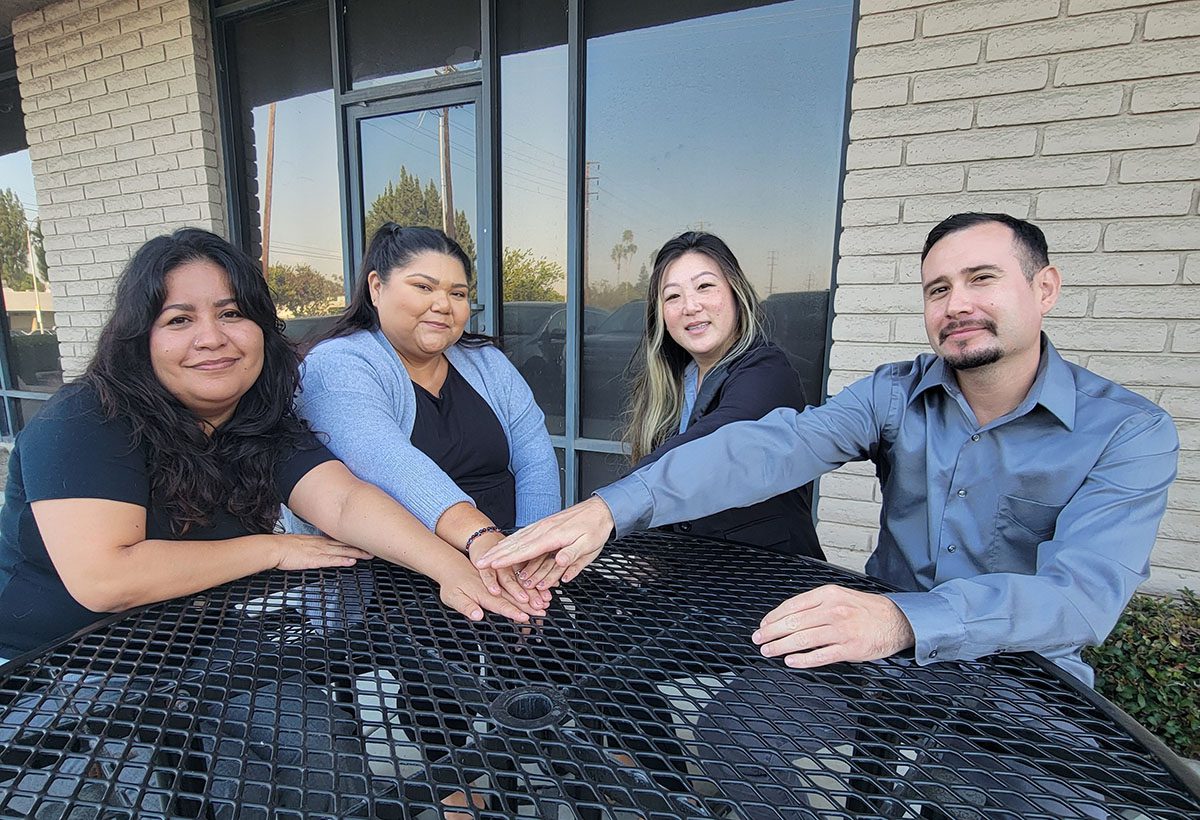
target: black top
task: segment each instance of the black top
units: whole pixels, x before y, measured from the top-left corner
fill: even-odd
[[[18,436],[10,459],[4,506],[0,514],[0,657],[11,657],[67,635],[105,616],[82,606],[72,598],[52,564],[32,512],[31,502],[51,499],[96,498],[135,504],[147,508],[146,539],[219,540],[255,534],[224,509],[212,511],[210,527],[192,528],[184,535],[174,535],[164,510],[151,503],[147,445],[133,449],[131,425],[123,419],[106,421],[95,391],[88,385],[74,384],[62,388]],[[288,498],[297,482],[314,467],[335,457],[312,437],[307,446],[284,455],[275,469],[275,488],[280,504]]]
[[[667,452],[685,443],[703,437],[729,423],[746,420],[758,420],[774,409],[787,406],[802,411],[807,404],[799,378],[782,349],[768,342],[752,349],[731,363],[709,372],[702,380],[686,431],[670,437],[635,465],[641,467],[654,462]],[[748,507],[729,509],[704,518],[669,525],[667,529],[746,543],[779,552],[824,559],[812,518],[812,485],[808,484]]]
[[[516,524],[515,478],[509,469],[510,453],[504,430],[493,410],[450,363],[440,396],[435,396],[414,382],[416,411],[411,438],[412,444],[426,455],[475,502],[477,508],[501,528],[513,528]]]

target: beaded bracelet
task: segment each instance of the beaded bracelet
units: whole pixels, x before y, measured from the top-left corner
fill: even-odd
[[[490,525],[479,529],[469,536],[463,551],[468,552],[475,540],[486,533],[493,532],[501,532],[500,528],[494,525]]]

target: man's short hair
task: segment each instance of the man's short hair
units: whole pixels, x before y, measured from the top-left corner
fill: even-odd
[[[993,223],[998,223],[1009,227],[1013,233],[1023,271],[1027,279],[1031,281],[1036,273],[1049,264],[1047,242],[1041,229],[1030,222],[1002,213],[965,212],[953,215],[943,220],[930,231],[926,239],[921,255],[922,264],[935,244],[947,235],[978,225]]]

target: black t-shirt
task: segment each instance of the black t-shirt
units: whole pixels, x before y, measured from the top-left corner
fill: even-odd
[[[64,386],[18,436],[10,459],[4,506],[0,516],[0,657],[11,657],[65,636],[105,616],[85,608],[71,597],[51,561],[32,513],[31,502],[51,499],[92,498],[126,502],[147,508],[146,539],[219,540],[254,534],[224,509],[212,512],[210,527],[193,528],[181,536],[173,534],[163,510],[151,506],[147,446],[132,448],[130,423],[121,419],[106,421],[94,389],[83,384]],[[279,503],[285,501],[298,481],[316,466],[335,457],[313,437],[306,444],[281,458],[275,471],[275,487]]]
[[[439,398],[415,383],[416,412],[410,440],[414,447],[422,451],[474,501],[477,508],[501,528],[514,528],[516,523],[516,503],[515,478],[509,469],[510,453],[504,430],[493,410],[452,365],[448,365],[448,372]]]

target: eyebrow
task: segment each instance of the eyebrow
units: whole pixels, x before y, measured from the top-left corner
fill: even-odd
[[[434,285],[441,286],[441,280],[431,275],[418,272],[413,272],[406,274],[406,278],[416,277],[425,280]],[[450,287],[455,288],[460,287],[465,288],[469,287],[469,283],[451,284]]]
[[[172,304],[164,305],[159,313],[169,310],[193,311],[197,309],[194,305],[187,303],[174,303]],[[237,300],[235,296],[213,302],[213,307],[223,307],[232,304],[236,304]]]
[[[989,263],[985,263],[980,265],[970,266],[962,269],[957,273],[965,275],[969,275],[983,271],[990,271],[1003,272],[999,266]],[[941,275],[931,280],[927,283],[922,284],[923,291],[936,284],[950,281],[947,275]]]
[[[717,275],[715,271],[709,271],[701,271],[690,277],[689,281],[693,282],[703,276],[715,276]],[[678,283],[672,282],[664,285],[662,288],[663,292],[672,287],[681,287]]]

